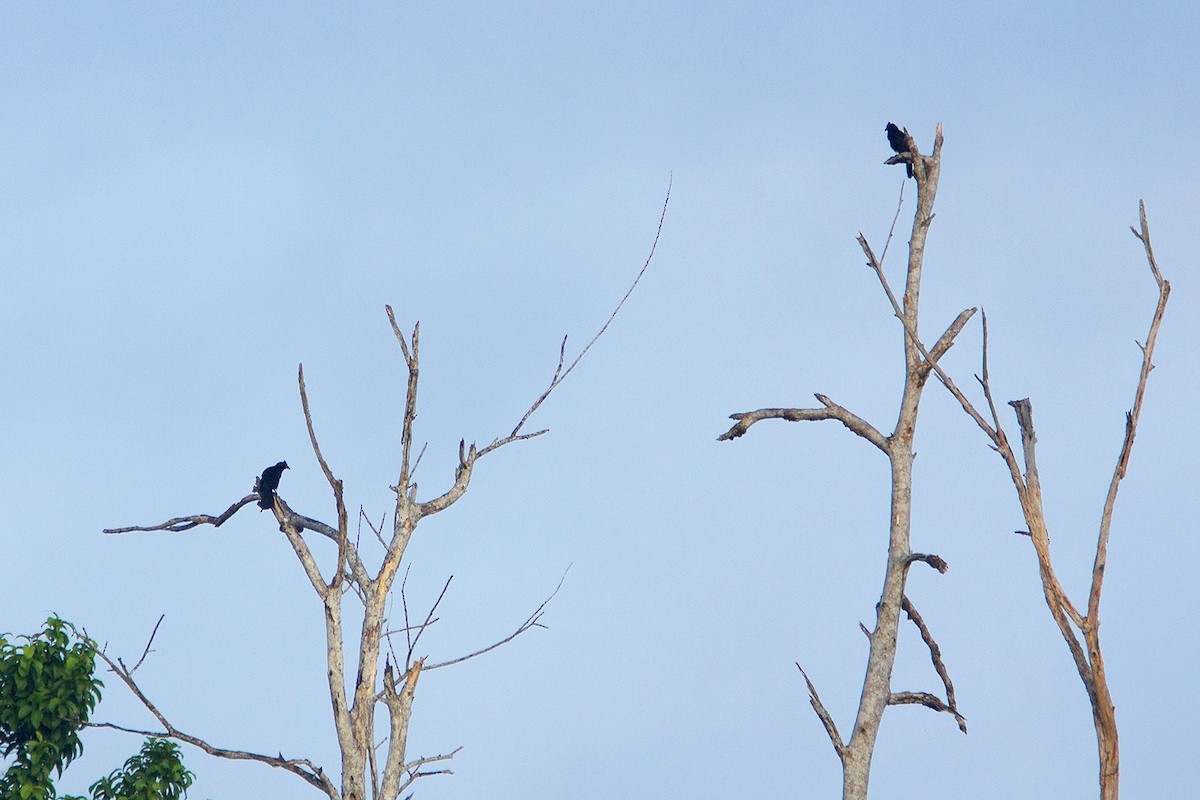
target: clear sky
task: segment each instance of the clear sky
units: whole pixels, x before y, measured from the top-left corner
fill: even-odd
[[[851,727],[882,570],[888,509],[886,460],[839,425],[764,423],[736,442],[717,443],[733,411],[810,404],[819,391],[889,431],[899,402],[901,333],[854,239],[860,231],[881,248],[895,209],[904,169],[887,165],[886,121],[904,124],[928,151],[937,122],[945,126],[942,182],[925,268],[924,333],[933,338],[964,307],[984,305],[992,327],[992,377],[1000,400],[1032,397],[1057,568],[1078,602],[1085,591],[1103,497],[1119,447],[1156,291],[1131,225],[1145,198],[1163,272],[1175,284],[1131,468],[1116,512],[1102,619],[1105,651],[1120,726],[1123,786],[1128,797],[1179,797],[1194,788],[1196,523],[1198,311],[1196,297],[1200,12],[1193,3],[990,3],[949,11],[944,3],[646,3],[8,4],[0,11],[0,266],[1,563],[7,583],[0,630],[31,632],[56,611],[135,659],[160,614],[167,615],[140,677],[172,722],[217,744],[337,763],[324,676],[320,606],[273,520],[249,507],[220,529],[111,537],[100,529],[226,509],[275,460],[289,460],[280,492],[297,511],[332,521],[332,499],[308,445],[294,378],[302,361],[323,449],[355,509],[383,518],[398,471],[404,365],[382,309],[422,326],[421,495],[449,485],[459,438],[484,442],[509,430],[550,378],[563,334],[577,349],[601,324],[644,262],[671,174],[675,183],[657,257],[621,317],[532,422],[552,433],[486,457],[459,505],[422,525],[410,549],[409,602],[424,607],[454,575],[426,654],[440,661],[504,637],[571,571],[539,630],[484,658],[421,678],[410,740],[412,755],[462,748],[451,775],[418,783],[419,798],[837,797],[841,772],[793,663],[802,662],[844,732]],[[971,732],[923,708],[889,710],[876,752],[872,797],[1095,797],[1097,757],[1086,695],[1042,598],[1032,553],[1004,466],[939,385],[929,386],[918,429],[913,547],[945,557],[948,575],[915,569],[908,592],[939,640]],[[187,752],[198,798],[315,796],[291,774]],[[79,792],[138,748],[134,736],[96,731],[59,790]],[[940,689],[915,630],[903,629],[895,689]],[[149,728],[153,722],[112,679],[96,718]],[[979,366],[979,329],[971,326],[944,362],[965,386]]]

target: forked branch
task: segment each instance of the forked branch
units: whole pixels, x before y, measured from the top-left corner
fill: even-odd
[[[114,659],[107,654],[106,649],[90,637],[85,630],[73,629],[76,635],[91,646],[99,657],[125,684],[162,727],[162,731],[150,731],[106,722],[100,723],[88,723],[89,727],[106,728],[139,735],[173,739],[191,744],[212,756],[234,760],[245,760],[256,761],[293,773],[335,800],[338,796],[337,789],[321,768],[308,759],[291,759],[246,751],[219,747],[175,727],[139,687],[132,674],[142,662],[141,659],[133,669],[127,669],[121,659]]]

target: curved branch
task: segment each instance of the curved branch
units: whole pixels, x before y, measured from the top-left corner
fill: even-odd
[[[121,679],[142,704],[156,719],[164,730],[159,732],[141,730],[110,723],[88,723],[89,727],[108,728],[141,735],[175,739],[196,746],[210,755],[227,759],[256,761],[291,772],[326,794],[333,800],[337,800],[339,795],[336,788],[321,768],[308,759],[287,759],[281,755],[273,756],[215,746],[200,738],[186,733],[173,726],[156,706],[143,692],[133,678],[132,670],[126,669],[119,659],[115,661],[83,630],[75,630],[80,639],[89,643],[95,651],[97,656],[107,664],[111,671]]]
[[[738,421],[731,429],[718,437],[718,441],[730,440],[744,436],[753,424],[766,419],[782,419],[788,421],[806,421],[835,420],[840,422],[851,431],[873,444],[886,454],[889,450],[888,439],[872,425],[843,407],[830,400],[827,396],[818,393],[814,396],[826,407],[820,409],[770,408],[749,412],[731,414],[730,418]]]
[[[946,703],[943,709],[953,714],[961,731],[966,735],[967,731],[966,720],[958,712],[954,687],[943,661],[940,648],[934,639],[926,624],[906,595],[902,599],[902,608],[917,628],[923,640],[928,647],[935,670],[943,682],[946,694]]]
[[[653,258],[660,239],[668,207],[673,180],[673,174],[669,179],[668,186],[655,236],[643,266],[625,294],[616,306],[606,321],[570,364],[564,369],[566,337],[562,340],[558,365],[547,388],[534,402],[521,418],[508,436],[496,440],[480,450],[478,455],[482,456],[508,443],[539,435],[545,431],[521,436],[521,431],[529,419],[557,386],[562,383],[581,361],[585,355],[610,326],[645,274]]]
[[[954,717],[960,729],[966,734],[966,720],[956,711],[935,695],[925,692],[916,692],[906,691],[891,694],[888,700],[888,705],[900,705],[911,704],[922,705],[935,711],[949,713]]]

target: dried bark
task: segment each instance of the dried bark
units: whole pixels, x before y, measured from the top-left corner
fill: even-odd
[[[669,186],[654,242],[639,274],[605,323],[570,364],[565,366],[566,338],[560,348],[558,363],[549,384],[507,434],[482,447],[460,441],[458,462],[450,487],[433,498],[419,501],[412,450],[419,383],[419,324],[408,334],[400,328],[390,305],[385,309],[406,365],[407,375],[398,481],[392,488],[396,495],[392,529],[385,538],[382,527],[370,526],[386,551],[375,573],[363,561],[355,541],[351,541],[343,485],[325,459],[317,437],[302,364],[298,372],[299,395],[313,453],[332,491],[337,524],[330,525],[297,513],[276,492],[271,509],[322,604],[325,622],[327,675],[334,724],[341,751],[340,784],[328,777],[323,769],[307,759],[289,759],[215,747],[171,724],[133,680],[133,672],[100,651],[103,658],[165,729],[147,734],[187,741],[218,757],[255,760],[292,772],[334,800],[395,800],[418,778],[451,772],[427,767],[451,759],[459,750],[411,759],[406,745],[414,698],[421,673],[457,664],[488,652],[539,626],[546,605],[558,589],[508,636],[468,654],[434,664],[414,654],[421,633],[435,621],[436,602],[422,623],[411,625],[401,582],[404,626],[389,630],[385,611],[410,540],[422,519],[447,509],[465,494],[478,459],[506,445],[542,435],[546,430],[524,433],[526,423],[607,329],[649,267],[659,240],[670,194]],[[174,518],[159,525],[107,529],[105,533],[141,531],[185,531],[207,523],[218,527],[259,496],[255,493],[236,501],[219,516],[203,514]],[[328,576],[323,573],[304,533],[316,532],[338,543],[338,560]],[[356,642],[343,629],[343,603],[351,594],[362,604],[363,616]],[[387,711],[388,727],[382,772],[377,761],[376,712],[380,704]],[[404,632],[408,650],[400,657],[391,637]],[[352,681],[347,681],[347,652],[356,670]],[[133,731],[107,722],[103,726]]]
[[[1018,497],[1028,530],[1019,532],[1028,535],[1036,553],[1044,596],[1052,617],[1060,631],[1082,681],[1090,703],[1097,740],[1100,800],[1117,800],[1119,793],[1119,739],[1114,707],[1107,681],[1099,634],[1099,612],[1113,512],[1121,480],[1126,474],[1143,406],[1155,346],[1170,293],[1170,283],[1162,277],[1153,252],[1144,203],[1139,203],[1140,228],[1130,228],[1141,242],[1159,294],[1145,343],[1140,345],[1142,360],[1132,408],[1127,414],[1123,442],[1102,510],[1086,612],[1082,614],[1069,598],[1055,572],[1050,553],[1050,539],[1036,462],[1036,436],[1030,399],[1011,401],[1020,431],[1022,456],[1019,461],[1001,424],[991,388],[988,364],[988,331],[985,313],[982,317],[983,347],[981,375],[977,375],[989,411],[990,421],[984,417],[947,374],[935,362],[931,364],[938,377],[991,442],[993,448],[1005,462]],[[915,327],[906,324],[906,331],[914,346],[924,352]]]
[[[965,734],[966,730],[940,651],[924,621],[913,610],[910,615],[930,649],[930,654],[947,694],[946,700],[925,692],[892,692],[891,679],[895,659],[901,608],[911,607],[904,594],[909,567],[915,561],[922,561],[944,573],[946,563],[936,556],[911,552],[911,515],[913,442],[921,396],[932,367],[949,348],[972,314],[964,311],[939,338],[932,353],[922,351],[912,338],[902,333],[906,369],[897,422],[891,434],[884,435],[875,426],[821,394],[815,395],[822,408],[772,408],[730,415],[737,423],[718,439],[724,441],[744,436],[752,425],[769,418],[791,421],[835,420],[876,447],[888,458],[891,467],[888,557],[874,628],[866,630],[870,647],[855,723],[848,740],[843,740],[808,675],[804,674],[812,705],[840,759],[843,772],[843,799],[862,800],[867,796],[872,755],[884,713],[889,705],[916,703],[951,714]],[[910,165],[917,182],[918,196],[910,240],[903,303],[897,301],[883,272],[882,257],[877,259],[861,233],[858,240],[905,329],[917,330],[924,253],[938,185],[943,137],[939,124],[932,155],[922,156],[914,140],[905,132],[906,152],[887,161]]]

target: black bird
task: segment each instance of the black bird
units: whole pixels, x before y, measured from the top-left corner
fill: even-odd
[[[256,488],[260,496],[258,503],[260,509],[270,509],[274,506],[275,493],[280,481],[283,470],[290,469],[286,461],[281,461],[272,466],[265,468],[257,482]]]
[[[886,130],[889,144],[896,154],[904,154],[909,152],[907,141],[907,129],[902,130],[893,123],[887,122]],[[907,177],[913,178],[913,168],[911,162],[905,162],[907,173]]]

